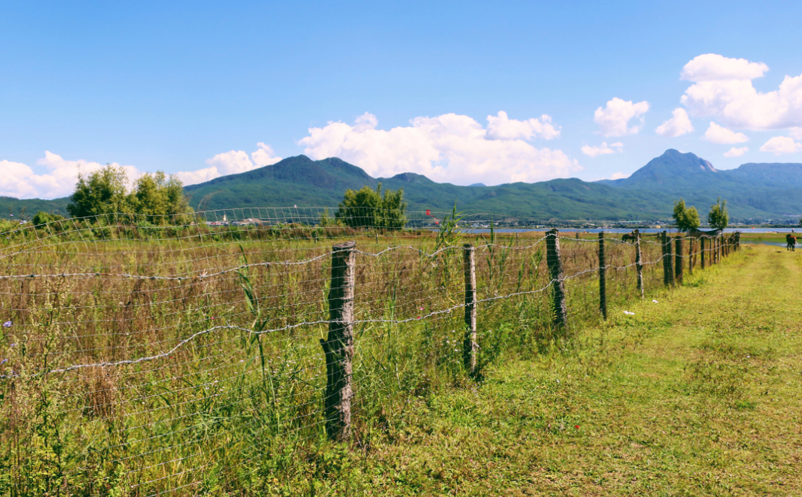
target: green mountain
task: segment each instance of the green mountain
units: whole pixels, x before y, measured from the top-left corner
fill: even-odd
[[[802,205],[797,199],[802,198],[802,164],[745,164],[734,170],[717,171],[710,162],[691,154],[668,150],[625,179],[585,182],[578,179],[559,179],[536,183],[515,183],[492,186],[478,184],[463,186],[435,182],[419,174],[404,173],[388,178],[373,178],[359,168],[337,158],[314,161],[303,155],[285,159],[273,165],[243,173],[221,177],[208,182],[184,187],[191,206],[197,210],[210,210],[255,207],[299,207],[338,206],[346,189],[358,189],[366,185],[374,188],[380,181],[388,189],[403,188],[410,210],[450,210],[456,202],[459,210],[471,214],[489,213],[529,221],[565,220],[631,220],[654,221],[670,219],[674,201],[681,197],[699,210],[703,217],[719,196],[728,200],[732,220],[759,222],[767,220],[798,220]],[[68,199],[44,200],[20,200],[0,196],[0,216],[7,217],[9,207],[17,214],[23,206],[28,213],[44,210],[64,213]]]

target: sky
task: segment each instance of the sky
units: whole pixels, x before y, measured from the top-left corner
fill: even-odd
[[[587,181],[625,177],[670,148],[693,153],[726,170],[748,162],[802,162],[802,29],[802,2],[470,2],[455,2],[177,2],[0,2],[0,195],[21,198],[55,198],[70,195],[79,173],[88,174],[106,164],[124,165],[130,179],[161,170],[191,184],[272,164],[285,157],[304,154],[315,160],[337,156],[380,178],[411,171],[454,184],[530,182],[573,176]]]

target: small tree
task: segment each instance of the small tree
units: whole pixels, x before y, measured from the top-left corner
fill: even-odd
[[[723,230],[728,226],[729,217],[726,205],[727,204],[726,200],[721,201],[721,197],[719,197],[716,204],[713,205],[708,215],[708,222],[711,227],[719,230]]]
[[[357,191],[347,189],[343,200],[339,205],[336,218],[349,227],[362,228],[375,228],[400,229],[404,227],[406,223],[405,212],[407,205],[403,200],[403,188],[397,191],[385,190],[382,196],[382,185],[380,182],[374,190],[366,186]]]
[[[192,212],[183,195],[182,183],[174,176],[167,177],[162,171],[153,174],[146,174],[137,180],[133,191],[129,197],[129,202],[137,214],[145,215],[150,223],[160,225],[185,222],[184,217]]]
[[[695,207],[686,207],[684,199],[681,198],[679,201],[675,202],[673,217],[676,223],[678,231],[687,232],[698,228],[700,224],[700,219],[697,211]]]
[[[66,209],[72,217],[82,217],[113,213],[126,213],[131,211],[126,194],[126,187],[127,179],[125,171],[122,167],[108,165],[102,169],[94,172],[87,177],[79,173],[75,192],[71,195],[71,200]]]

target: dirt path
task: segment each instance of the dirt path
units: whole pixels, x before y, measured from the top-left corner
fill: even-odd
[[[548,357],[511,362],[497,368],[484,384],[473,390],[458,390],[409,407],[392,427],[390,437],[342,476],[362,492],[375,495],[439,494],[474,495],[802,495],[802,263],[802,251],[790,253],[769,246],[752,246],[726,260],[722,265],[686,280],[686,286],[626,308],[636,315],[623,315],[623,309],[614,309],[608,327],[581,331],[577,348]]]

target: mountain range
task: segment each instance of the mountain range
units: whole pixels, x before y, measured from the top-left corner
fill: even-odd
[[[358,189],[365,185],[375,187],[380,181],[385,189],[403,188],[410,210],[450,210],[456,202],[458,210],[468,213],[488,213],[530,221],[569,220],[627,220],[658,221],[670,218],[674,201],[682,197],[688,205],[696,206],[703,218],[719,196],[727,200],[732,220],[747,222],[797,222],[802,211],[802,164],[744,164],[733,170],[718,170],[709,162],[692,154],[670,149],[624,179],[587,182],[577,179],[558,179],[535,183],[513,183],[494,186],[475,185],[463,186],[435,182],[419,174],[404,173],[388,178],[373,178],[358,167],[336,158],[314,161],[303,155],[285,159],[275,164],[243,173],[225,176],[183,188],[191,206],[197,210],[210,210],[240,207],[319,206],[336,206],[341,200],[346,189]],[[64,212],[69,199],[41,200],[37,199],[21,200],[0,196],[0,215],[7,216],[10,208],[17,212],[23,206],[29,214],[41,210]]]

